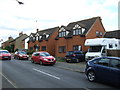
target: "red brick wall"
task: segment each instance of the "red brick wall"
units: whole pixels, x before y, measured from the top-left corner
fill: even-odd
[[[101,19],[97,19],[96,21],[89,31],[85,37],[81,37],[78,35],[79,36],[74,36],[71,38],[67,39],[63,38],[58,38],[60,39],[56,40],[56,56],[59,57],[63,57],[67,54],[65,53],[59,53],[58,51],[58,47],[61,46],[66,46],[66,52],[69,51],[73,50],[73,45],[78,45],[82,46],[82,51],[87,51],[88,47],[84,46],[85,40],[89,38],[97,38],[96,33],[96,31],[102,32],[104,35],[105,31],[105,30],[100,20]],[[103,36],[98,37],[100,38]]]

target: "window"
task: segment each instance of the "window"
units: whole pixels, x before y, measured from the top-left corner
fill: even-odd
[[[102,34],[104,33],[100,32],[100,36],[104,35]]]
[[[32,41],[33,39],[33,37],[30,37],[29,40]]]
[[[42,46],[42,51],[46,51],[46,46]]]
[[[81,30],[80,29],[76,29],[73,31],[73,35],[77,35],[81,34]]]
[[[59,37],[63,37],[66,36],[66,31],[61,31],[63,32],[59,32]]]
[[[65,53],[66,51],[66,46],[60,46],[59,49],[59,53]]]
[[[79,45],[74,45],[73,47],[73,51],[81,50],[81,46]]]
[[[111,59],[110,67],[116,68],[120,69],[120,61],[115,59]]]
[[[33,50],[33,47],[30,47],[30,50]]]
[[[37,40],[36,39],[36,37],[33,37],[33,41]]]
[[[113,48],[113,44],[109,44],[109,48]]]
[[[100,60],[99,58],[98,64],[101,65],[105,66],[109,66],[109,62],[110,60],[106,58],[101,58]]]
[[[99,31],[96,31],[96,36],[99,37]]]

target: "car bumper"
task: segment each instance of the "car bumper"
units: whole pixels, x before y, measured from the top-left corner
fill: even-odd
[[[43,61],[43,64],[55,64],[57,62],[55,61]]]
[[[11,60],[11,56],[2,56],[1,58],[0,56],[0,60]]]

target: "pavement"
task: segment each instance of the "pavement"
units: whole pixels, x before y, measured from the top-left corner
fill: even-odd
[[[55,67],[61,68],[64,69],[73,71],[83,73],[85,72],[86,62],[74,63],[69,63],[57,61],[57,64],[56,62]]]

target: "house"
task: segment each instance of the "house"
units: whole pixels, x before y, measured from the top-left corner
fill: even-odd
[[[84,44],[86,39],[95,38],[100,38],[104,35],[105,31],[105,29],[104,28],[100,17],[94,17],[92,18],[91,18],[75,22],[70,23],[66,26],[64,26],[62,25],[58,31],[58,34],[56,38],[55,37],[56,43],[56,50],[55,55],[58,57],[65,57],[67,51],[79,50],[83,51],[87,51],[88,47],[85,47]]]
[[[26,48],[25,47],[24,44],[22,40],[26,38],[27,37],[29,36],[25,34],[22,33],[24,32],[22,32],[18,34],[20,35],[9,43],[14,45],[14,51],[18,49],[18,50],[22,50]]]
[[[8,40],[4,42],[3,42],[1,47],[3,48],[1,49],[6,49],[4,48],[12,46],[10,44],[10,43],[13,39],[14,41],[13,37],[9,36],[11,37],[8,37]]]
[[[103,37],[106,38],[113,38],[120,39],[120,30],[116,30],[112,31],[107,31],[104,35]]]
[[[31,33],[29,37],[29,41],[28,44],[29,42],[28,46],[29,50],[40,51],[46,51],[50,53],[51,55],[55,56],[55,47],[56,43],[54,42],[56,42],[55,38],[58,34],[59,27],[55,27],[47,29],[43,30],[39,30],[38,28],[36,33]]]

